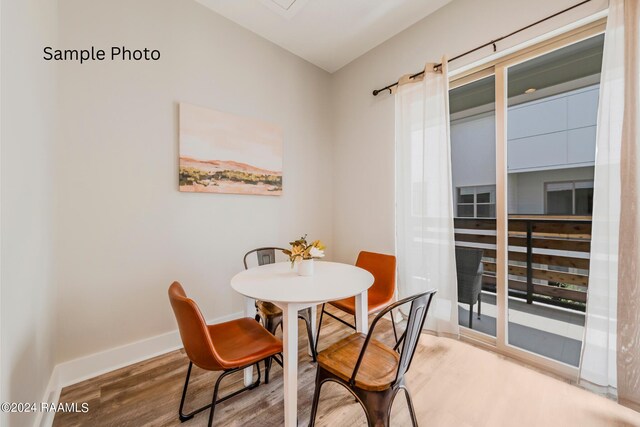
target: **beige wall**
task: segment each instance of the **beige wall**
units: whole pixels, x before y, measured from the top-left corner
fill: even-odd
[[[160,49],[162,59],[156,63],[110,62],[60,65],[60,149],[56,151],[57,206],[56,217],[56,280],[59,286],[58,363],[177,329],[166,293],[172,280],[180,280],[191,296],[199,302],[206,318],[214,318],[242,311],[242,300],[229,286],[230,277],[241,270],[243,253],[260,245],[284,244],[304,233],[325,240],[332,255],[331,141],[329,107],[330,75],[190,0],[114,0],[108,1],[60,0],[60,45],[66,47],[127,45]],[[177,173],[178,145],[177,102],[185,102],[280,124],[284,131],[284,194],[279,197],[179,193]]]
[[[352,261],[361,249],[393,253],[395,249],[394,204],[394,98],[385,93],[373,98],[371,91],[397,80],[401,75],[421,70],[426,62],[439,62],[441,55],[454,56],[574,4],[576,0],[541,1],[513,0],[456,0],[367,53],[332,75],[334,147],[334,240],[337,261]],[[596,0],[573,11],[538,26],[498,44],[500,50],[507,48],[572,22],[607,7],[607,0]],[[490,47],[481,52],[451,64],[451,70],[493,53]]]
[[[52,180],[54,166],[52,162],[55,139],[55,67],[40,60],[39,53],[44,43],[56,43],[57,1],[47,0],[29,0],[11,1],[3,0],[0,5],[2,58],[0,91],[2,95],[0,124],[2,145],[0,151],[1,235],[0,314],[1,335],[0,402],[40,402],[54,365],[55,338],[55,288],[53,278],[53,228],[52,217],[54,184]],[[0,425],[15,427],[32,425],[36,414],[13,414],[1,413]]]

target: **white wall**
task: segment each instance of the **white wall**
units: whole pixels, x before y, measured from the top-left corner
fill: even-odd
[[[40,402],[53,368],[55,347],[55,288],[53,278],[53,235],[52,220],[53,198],[53,157],[55,137],[55,99],[56,83],[55,66],[43,62],[38,55],[44,43],[56,43],[57,2],[49,0],[3,0],[0,7],[2,64],[1,69],[1,165],[1,230],[1,297],[1,368],[0,402]],[[13,414],[1,413],[0,425],[13,427],[33,425],[35,414]]]
[[[335,124],[334,153],[334,243],[339,261],[352,261],[360,249],[366,249],[394,253],[394,97],[384,94],[373,98],[371,91],[397,80],[401,75],[421,70],[426,62],[438,62],[442,55],[454,56],[574,4],[574,0],[545,1],[507,0],[456,0],[352,62],[332,76],[333,120]],[[607,0],[596,0],[570,12],[497,44],[501,50],[565,25],[607,7]],[[492,53],[491,47],[450,65],[453,69]]]
[[[153,63],[65,63],[60,66],[60,104],[61,142],[57,151],[56,278],[59,285],[59,362],[167,332],[177,327],[165,292],[173,280],[181,281],[190,295],[200,304],[206,318],[220,317],[242,310],[242,300],[229,286],[230,277],[241,270],[243,253],[260,245],[283,244],[305,233],[325,241],[332,256],[332,193],[329,74],[189,0],[116,0],[106,1],[60,0],[60,46],[69,47],[122,45],[160,49],[161,61]],[[178,193],[178,146],[177,105],[180,101],[273,122],[284,129],[284,193],[281,197]]]

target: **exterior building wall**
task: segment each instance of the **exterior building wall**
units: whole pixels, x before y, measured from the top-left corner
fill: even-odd
[[[545,214],[545,183],[593,179],[593,167],[595,159],[595,132],[597,113],[599,84],[511,106],[508,110],[508,175],[509,213],[532,214]],[[457,113],[451,124],[452,166],[454,202],[457,196],[457,189],[461,187],[495,185],[496,181],[495,154],[495,114],[488,105],[485,112],[464,117],[464,113]]]
[[[554,182],[574,181],[593,180],[594,174],[594,166],[582,167],[509,174],[509,214],[545,214],[545,183]]]

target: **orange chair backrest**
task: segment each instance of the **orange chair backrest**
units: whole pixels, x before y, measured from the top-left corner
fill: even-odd
[[[221,364],[217,361],[215,350],[205,321],[197,305],[194,301],[187,297],[182,286],[177,282],[173,282],[168,291],[169,298],[177,321],[182,342],[189,359],[196,365],[201,368],[209,370],[222,370]]]
[[[361,251],[356,262],[356,266],[364,269],[370,272],[374,277],[374,283],[369,289],[369,295],[375,294],[384,300],[390,301],[395,297],[396,277],[396,256],[390,255]]]

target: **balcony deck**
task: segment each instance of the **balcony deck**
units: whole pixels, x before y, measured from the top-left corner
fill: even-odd
[[[509,344],[550,358],[577,367],[579,363],[585,316],[582,312],[552,306],[535,302],[531,304],[516,298],[509,298],[509,324],[508,328]],[[477,306],[474,306],[473,330],[481,332],[496,337],[496,303],[495,294],[483,292],[481,318],[477,318]],[[465,304],[458,304],[460,326],[468,327],[468,312],[469,306]]]
[[[591,233],[591,217],[579,216],[509,215],[508,228],[508,259],[509,321],[508,328],[509,344],[575,366],[579,364],[584,327],[589,268]],[[496,220],[487,218],[455,218],[456,245],[483,249],[482,314],[480,319],[474,317],[473,329],[492,336],[496,336],[496,300],[495,296],[497,279]],[[468,304],[459,304],[460,325],[468,326]]]

